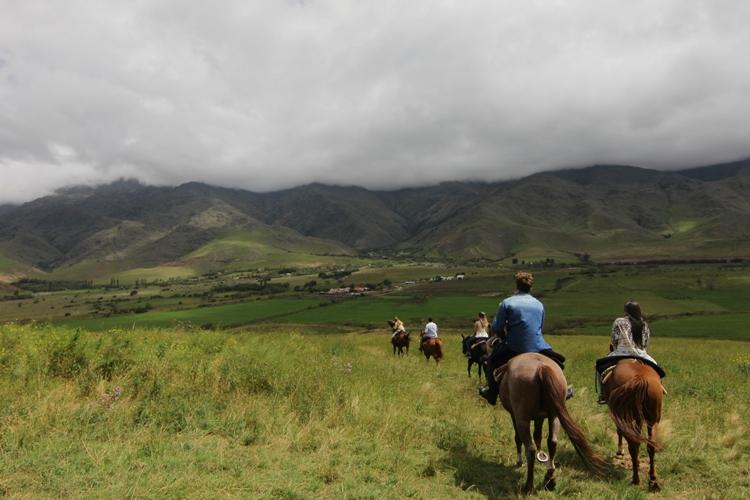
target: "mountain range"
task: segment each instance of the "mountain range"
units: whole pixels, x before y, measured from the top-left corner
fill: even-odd
[[[750,257],[750,160],[670,172],[620,165],[604,165],[539,173],[519,179],[493,183],[457,182],[391,191],[313,184],[265,194],[192,182],[174,187],[143,185],[134,179],[95,187],[72,187],[18,206],[0,205],[0,276],[53,273],[91,278],[138,268],[170,267],[203,272],[241,266],[312,264],[322,259],[329,262],[369,254],[398,255],[459,261],[548,258],[597,260]]]

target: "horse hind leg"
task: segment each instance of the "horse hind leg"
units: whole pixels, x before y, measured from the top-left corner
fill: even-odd
[[[543,418],[539,418],[534,420],[534,428],[533,439],[537,450],[542,450],[542,436],[544,420]],[[539,455],[536,456],[539,458]]]
[[[523,420],[516,423],[517,427],[517,431],[519,436],[523,442],[526,450],[527,470],[527,475],[526,482],[523,488],[523,492],[527,494],[531,493],[533,489],[535,458],[536,451],[534,443],[531,436],[531,422],[527,420]]]
[[[517,450],[517,461],[515,465],[517,467],[521,467],[523,464],[522,450],[523,442],[519,433],[518,428],[516,424],[515,418],[511,415],[514,431],[514,437]]]
[[[547,443],[549,454],[549,459],[547,473],[546,471],[544,482],[544,488],[549,491],[553,491],[556,486],[556,480],[554,476],[555,470],[555,458],[559,433],[561,425],[558,418],[548,418],[549,424],[549,434],[547,439]]]
[[[649,458],[649,491],[654,492],[659,492],[661,489],[656,477],[655,470],[655,465],[654,460],[656,451],[654,446],[648,443],[647,447]],[[649,440],[653,441],[653,438],[656,424],[648,426],[648,434]]]
[[[639,472],[639,457],[640,443],[628,441],[628,447],[631,459],[632,467],[632,485],[640,485]]]

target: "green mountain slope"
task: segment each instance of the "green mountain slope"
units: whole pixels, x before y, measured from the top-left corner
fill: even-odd
[[[97,187],[73,188],[0,212],[0,255],[14,266],[72,276],[88,276],[152,268],[167,276],[185,270],[194,273],[211,270],[328,263],[372,249],[459,260],[520,258],[535,260],[539,258],[576,259],[588,253],[595,260],[750,256],[750,161],[671,172],[615,165],[553,171],[501,183],[445,183],[435,186],[388,191],[315,184],[272,193],[258,193],[191,183],[175,187],[145,186],[133,180]]]

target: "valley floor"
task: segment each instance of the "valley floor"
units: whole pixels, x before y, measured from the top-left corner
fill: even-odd
[[[61,327],[2,325],[0,333],[0,494],[15,498],[100,497],[117,498],[234,497],[297,498],[508,498],[518,494],[523,474],[512,466],[516,456],[509,416],[501,409],[490,408],[476,395],[478,380],[467,377],[457,331],[443,331],[447,357],[438,367],[421,359],[416,350],[403,360],[393,357],[385,333],[303,334],[304,328],[288,324],[271,332],[250,331],[140,330],[78,333]],[[747,498],[750,494],[750,402],[750,346],[747,342],[654,337],[651,352],[668,371],[666,404],[660,436],[666,448],[656,456],[664,498]],[[607,337],[555,336],[549,340],[570,359],[566,375],[579,392],[569,405],[599,453],[611,460],[615,445],[613,425],[604,408],[594,403],[592,367],[594,360],[607,350]],[[646,498],[646,488],[629,486],[627,469],[617,462],[604,478],[597,478],[584,468],[566,437],[562,435],[557,493],[540,492],[538,497],[609,498]]]

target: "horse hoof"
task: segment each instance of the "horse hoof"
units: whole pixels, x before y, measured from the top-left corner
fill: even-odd
[[[640,485],[640,481],[635,479],[631,481],[631,485],[637,486]]]
[[[522,493],[526,495],[530,495],[533,491],[533,485],[530,485],[526,484],[522,489]]]
[[[649,482],[649,492],[654,492],[654,493],[662,491],[661,490],[661,488],[657,481],[654,480]]]
[[[616,457],[620,457],[620,458],[624,457],[624,452],[622,450],[618,450],[615,455]]]
[[[543,450],[539,450],[536,455],[536,458],[538,462],[543,463],[547,463],[549,460],[549,455],[545,452]]]
[[[524,465],[523,464],[522,460],[520,460],[516,462],[515,465],[516,468],[520,468]]]
[[[548,491],[554,491],[556,487],[556,481],[554,478],[550,478],[552,479],[547,480],[544,485],[544,489]]]

